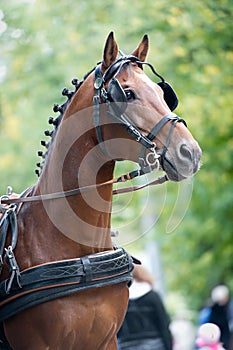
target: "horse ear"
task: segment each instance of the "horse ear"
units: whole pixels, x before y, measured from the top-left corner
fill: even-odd
[[[118,46],[114,38],[114,36],[113,32],[110,32],[106,41],[104,50],[103,59],[103,64],[105,68],[107,68],[116,60],[118,53]]]
[[[144,62],[146,59],[149,47],[149,42],[148,35],[145,34],[138,46],[132,53],[133,56],[137,57],[140,61]]]

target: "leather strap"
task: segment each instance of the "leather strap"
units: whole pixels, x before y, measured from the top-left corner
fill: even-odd
[[[141,169],[126,174],[103,183],[91,185],[70,190],[62,192],[58,192],[49,194],[38,195],[34,196],[3,199],[1,201],[2,204],[7,205],[14,203],[19,203],[39,201],[57,199],[77,195],[81,193],[95,189],[106,185],[115,184],[119,182],[124,182],[132,179],[138,176],[144,175],[146,172]],[[150,186],[161,184],[168,180],[168,178],[165,174],[163,177],[160,177],[156,180],[141,186],[134,186],[126,188],[125,187],[123,193],[131,192],[133,191]],[[120,190],[113,190],[113,195],[117,194],[121,192]]]

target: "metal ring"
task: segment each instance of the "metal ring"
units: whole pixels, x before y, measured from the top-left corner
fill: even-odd
[[[146,157],[146,161],[148,165],[153,166],[158,163],[158,158],[161,156],[159,155],[155,152],[155,149],[154,151],[147,154]],[[148,159],[152,156],[153,156],[153,160],[152,162]]]

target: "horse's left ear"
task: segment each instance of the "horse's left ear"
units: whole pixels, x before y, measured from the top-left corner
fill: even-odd
[[[118,46],[114,38],[114,36],[113,32],[110,32],[106,41],[104,50],[103,59],[103,65],[106,69],[116,60],[118,53]]]
[[[137,57],[140,61],[144,62],[146,59],[148,53],[149,45],[149,41],[148,36],[149,35],[145,34],[138,46],[132,53],[133,56]]]

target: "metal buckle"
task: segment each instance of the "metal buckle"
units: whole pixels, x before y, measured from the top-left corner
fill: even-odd
[[[130,132],[133,137],[134,137],[137,142],[141,142],[140,141],[142,137],[141,133],[131,124],[130,123],[129,128]]]

